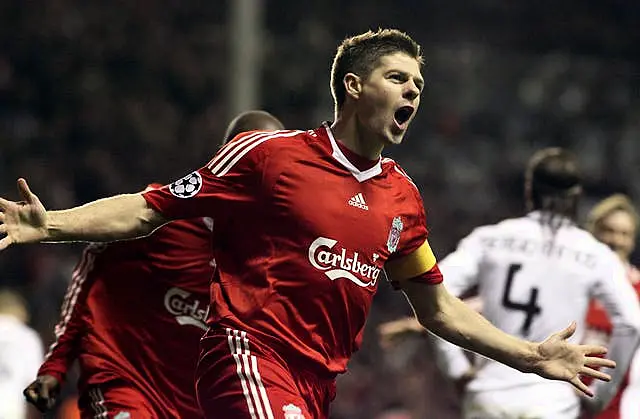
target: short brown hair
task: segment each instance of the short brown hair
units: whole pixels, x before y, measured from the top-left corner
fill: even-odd
[[[628,213],[632,218],[637,229],[640,223],[640,217],[630,198],[622,194],[615,194],[600,201],[592,208],[587,217],[586,228],[592,233],[594,233],[597,226],[603,219],[616,212],[621,211]]]
[[[399,52],[405,53],[416,60],[422,65],[421,46],[405,33],[396,29],[379,29],[375,32],[371,31],[345,39],[338,47],[331,69],[331,90],[336,105],[339,110],[345,102],[346,96],[343,80],[347,73],[353,73],[363,78],[367,78],[373,70],[381,57]]]

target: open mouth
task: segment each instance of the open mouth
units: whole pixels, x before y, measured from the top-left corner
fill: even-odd
[[[394,114],[394,119],[396,123],[399,127],[403,127],[409,120],[413,114],[414,110],[415,109],[411,106],[406,106],[399,108]]]

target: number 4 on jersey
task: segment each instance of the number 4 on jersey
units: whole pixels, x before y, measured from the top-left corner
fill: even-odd
[[[502,303],[505,308],[513,310],[524,311],[526,315],[524,323],[521,328],[521,332],[524,337],[528,336],[534,316],[541,314],[541,307],[537,305],[538,291],[539,291],[537,287],[533,287],[530,291],[529,301],[526,303],[512,301],[510,298],[511,291],[516,273],[522,268],[522,264],[512,264],[509,267],[505,289],[502,298]]]

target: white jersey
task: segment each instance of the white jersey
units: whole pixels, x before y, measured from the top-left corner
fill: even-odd
[[[620,407],[620,419],[640,419],[640,349],[637,349],[629,369],[629,381],[627,386],[623,392]]]
[[[458,249],[439,263],[447,289],[457,297],[477,285],[483,304],[483,315],[497,327],[510,334],[532,341],[540,341],[568,326],[571,321],[576,321],[578,328],[571,341],[581,343],[585,329],[585,317],[590,299],[595,298],[604,304],[620,336],[626,334],[624,344],[610,350],[608,356],[618,361],[617,373],[623,375],[631,356],[630,348],[620,348],[637,343],[640,320],[640,309],[634,292],[627,279],[624,266],[615,254],[586,231],[576,226],[567,219],[561,219],[561,224],[555,231],[542,222],[542,213],[534,212],[524,217],[506,220],[497,224],[478,228],[459,243]],[[510,389],[518,386],[537,385],[558,386],[558,391],[565,392],[568,398],[578,400],[569,384],[546,380],[534,374],[525,374],[492,360],[481,357],[478,361],[476,378],[468,385],[467,390],[472,392]],[[449,376],[458,376],[469,366],[462,352],[451,344],[438,343],[440,351],[450,364],[444,368]]]
[[[19,419],[26,418],[26,402],[21,391],[35,379],[39,367],[43,359],[43,347],[40,337],[30,328],[11,316],[0,315],[0,419]]]

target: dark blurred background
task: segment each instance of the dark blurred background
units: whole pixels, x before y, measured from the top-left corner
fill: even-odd
[[[521,214],[523,165],[534,150],[549,145],[567,146],[578,155],[587,179],[582,214],[597,199],[617,191],[627,193],[637,202],[640,197],[640,29],[640,2],[630,0],[590,1],[538,1],[456,0],[425,2],[402,0],[383,2],[335,0],[217,0],[111,2],[58,0],[40,1],[0,1],[0,196],[16,197],[15,180],[23,175],[49,209],[68,207],[113,194],[138,191],[151,181],[166,183],[205,163],[215,151],[228,121],[238,111],[262,107],[282,119],[288,128],[311,128],[332,117],[333,107],[328,84],[331,59],[337,45],[346,36],[379,27],[395,27],[406,31],[424,46],[426,88],[421,108],[403,146],[388,150],[422,188],[434,249],[440,257],[453,249],[457,241],[478,225]],[[383,283],[370,320],[364,348],[352,362],[352,372],[341,379],[333,418],[456,418],[457,400],[447,383],[434,373],[427,345],[419,339],[385,354],[377,347],[375,325],[409,311],[402,298]],[[61,301],[81,245],[13,248],[0,256],[0,286],[16,287],[28,298],[35,328],[49,344]]]

